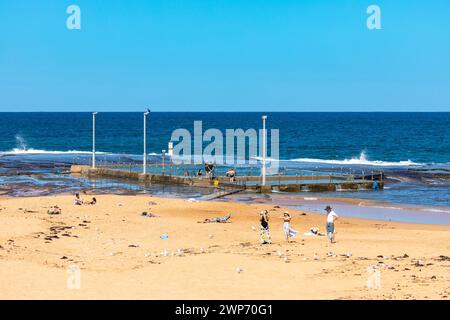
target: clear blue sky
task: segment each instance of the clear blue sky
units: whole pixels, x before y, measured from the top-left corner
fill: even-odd
[[[156,111],[450,111],[450,0],[343,1],[333,0],[245,0],[140,0],[52,0],[0,0],[0,111],[140,111],[149,104]],[[66,28],[66,7],[75,3],[81,7],[82,30],[70,31]],[[368,30],[366,26],[366,9],[371,4],[380,5],[382,12],[382,30]]]

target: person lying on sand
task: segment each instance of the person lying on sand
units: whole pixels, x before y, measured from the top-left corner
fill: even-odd
[[[321,230],[317,227],[311,227],[309,231],[309,232],[304,233],[305,236],[325,236],[325,234],[321,232],[318,232]]]
[[[216,217],[211,219],[207,218],[202,221],[197,222],[199,223],[227,223],[229,219],[230,219],[232,215],[230,214],[226,215],[228,216],[220,217]]]
[[[143,216],[151,218],[158,218],[160,217],[150,212],[143,212],[142,215]]]
[[[77,193],[75,194],[74,205],[83,205],[84,203],[84,202],[80,197],[79,193]]]

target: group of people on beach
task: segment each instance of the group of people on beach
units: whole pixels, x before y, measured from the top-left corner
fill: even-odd
[[[95,205],[97,202],[97,200],[94,196],[91,201],[86,201],[82,200],[78,192],[75,194],[74,205]]]
[[[268,210],[260,211],[260,240],[261,244],[268,244],[272,243],[269,228],[269,214]],[[327,213],[326,224],[326,228],[327,236],[330,242],[331,243],[335,243],[335,230],[334,223],[339,217],[329,205],[324,209]],[[297,236],[297,231],[291,227],[291,222],[292,218],[289,212],[286,210],[280,218],[283,219],[283,231],[285,240],[288,241],[293,237]],[[79,193],[75,193],[74,205],[94,205],[98,202],[94,196],[91,201],[85,201],[81,199]],[[231,217],[231,213],[226,216],[222,217],[218,217],[211,219],[207,219],[198,222],[205,223],[226,223]]]
[[[271,244],[271,238],[269,228],[269,212],[266,210],[260,212],[260,240],[261,244]],[[334,223],[339,217],[329,205],[324,209],[327,213],[326,224],[326,230],[328,239],[330,243],[335,243],[335,230]],[[283,221],[283,231],[285,240],[288,241],[293,237],[297,236],[297,231],[291,227],[291,220],[292,218],[288,211],[285,211],[282,217],[280,217]]]

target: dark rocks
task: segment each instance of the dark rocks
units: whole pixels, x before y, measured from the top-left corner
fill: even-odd
[[[444,261],[450,261],[450,257],[444,255],[440,255],[437,259],[436,257],[435,260],[443,262]]]

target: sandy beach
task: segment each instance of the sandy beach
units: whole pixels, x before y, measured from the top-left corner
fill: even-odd
[[[325,236],[304,236],[310,227],[318,226],[324,232],[325,216],[308,212],[289,210],[293,216],[292,225],[299,233],[289,244],[283,239],[281,214],[285,209],[266,204],[249,204],[214,202],[199,202],[143,196],[99,195],[95,206],[74,206],[72,196],[59,196],[0,199],[0,299],[450,299],[450,226],[410,224],[341,217],[336,224],[337,244],[329,245]],[[259,243],[258,212],[265,209],[270,211],[270,227],[273,243],[265,246]],[[203,219],[223,216],[232,212],[230,223],[197,223]],[[57,204],[62,210],[62,215],[49,215],[46,210]],[[79,287],[72,287],[74,270],[79,270]],[[142,216],[144,210],[160,217],[152,218]],[[380,278],[373,287],[375,272]],[[165,234],[167,239],[160,238]]]

